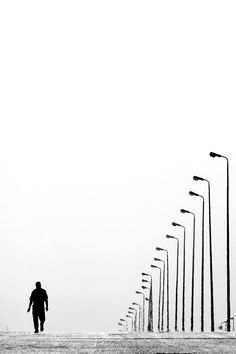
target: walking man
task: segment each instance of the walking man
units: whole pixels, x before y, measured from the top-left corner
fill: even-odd
[[[38,320],[40,320],[40,329],[41,333],[44,329],[45,315],[44,301],[46,305],[46,311],[48,311],[48,298],[46,290],[45,290],[41,288],[41,284],[40,282],[36,282],[36,287],[32,292],[30,298],[29,306],[27,312],[30,312],[31,306],[32,305],[33,322],[34,322],[35,333],[39,333],[39,329],[38,324],[39,326]]]

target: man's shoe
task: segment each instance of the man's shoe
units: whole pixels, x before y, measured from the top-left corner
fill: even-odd
[[[41,332],[44,331],[44,326],[42,322],[40,325],[40,330]]]
[[[35,329],[34,333],[38,333],[40,331],[36,330]]]

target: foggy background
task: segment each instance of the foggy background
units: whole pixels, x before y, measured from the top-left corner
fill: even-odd
[[[224,159],[211,159],[208,152],[213,151],[230,157],[231,306],[233,316],[236,312],[235,256],[236,170],[235,133],[236,56],[235,37],[236,29],[234,1],[45,1],[2,1],[0,5],[0,120],[0,327],[1,331],[33,331],[32,315],[26,313],[30,294],[38,280],[49,295],[49,310],[45,326],[46,331],[115,331],[120,318],[124,316],[132,302],[142,300],[135,292],[141,285],[141,272],[149,272],[153,258],[158,256],[155,246],[168,247],[170,252],[171,310],[171,329],[174,324],[174,312],[176,248],[174,241],[164,239],[166,234],[182,235],[182,230],[171,226],[172,221],[183,223],[187,226],[186,243],[186,330],[190,330],[190,285],[192,232],[192,217],[178,213],[182,207],[196,212],[196,245],[197,249],[195,299],[196,331],[200,330],[201,199],[188,196],[189,189],[207,195],[207,185],[191,180],[194,173],[212,181],[212,222],[215,310],[216,328],[226,317],[226,164]],[[210,329],[208,231],[206,219],[205,307],[206,330]],[[153,270],[154,281],[159,279],[157,270]],[[183,293],[179,288],[180,312]],[[158,296],[154,285],[154,302]]]

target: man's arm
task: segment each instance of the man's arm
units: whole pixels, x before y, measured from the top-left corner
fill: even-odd
[[[48,296],[46,290],[45,293],[45,301],[46,307],[46,311],[48,311]]]
[[[33,302],[32,297],[31,295],[29,305],[27,312],[30,312],[31,306]]]

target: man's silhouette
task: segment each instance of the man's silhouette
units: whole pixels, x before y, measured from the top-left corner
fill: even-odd
[[[41,284],[40,282],[36,282],[36,289],[33,290],[31,294],[30,299],[29,306],[27,312],[29,312],[31,308],[32,303],[33,304],[32,309],[33,307],[32,315],[33,313],[33,319],[35,331],[35,333],[39,333],[38,326],[38,318],[40,321],[40,331],[44,331],[45,314],[44,301],[46,305],[46,311],[48,311],[48,298],[46,290],[45,290],[41,288]]]

